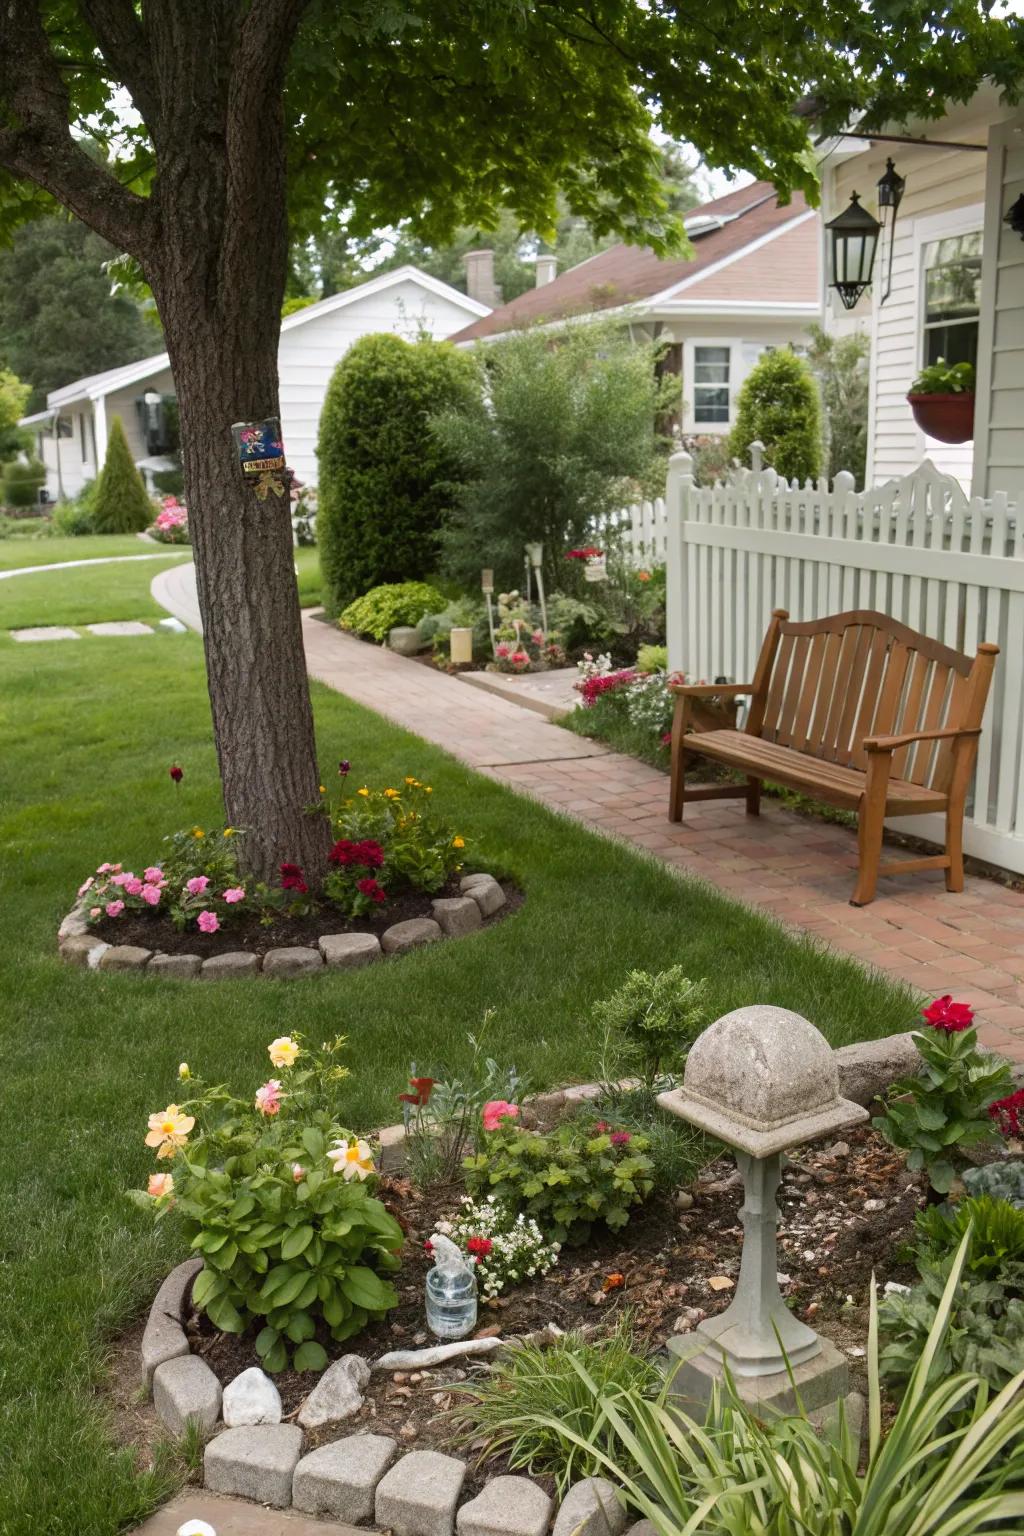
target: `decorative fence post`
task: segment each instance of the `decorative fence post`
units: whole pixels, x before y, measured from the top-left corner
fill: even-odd
[[[684,631],[684,594],[686,590],[685,549],[682,524],[689,518],[691,494],[694,486],[694,465],[691,454],[678,447],[669,458],[665,502],[667,525],[667,543],[666,622],[669,672],[684,669],[683,641]]]

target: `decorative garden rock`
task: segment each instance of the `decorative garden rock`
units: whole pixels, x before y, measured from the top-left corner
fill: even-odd
[[[235,979],[254,976],[258,973],[259,965],[258,957],[251,953],[240,951],[231,951],[205,959],[200,973],[203,980],[212,980]]]
[[[467,1469],[463,1461],[434,1451],[416,1451],[406,1456],[387,1472],[375,1491],[375,1524],[397,1536],[453,1536],[455,1514]]]
[[[163,1281],[153,1302],[143,1335],[141,1346],[143,1382],[147,1390],[151,1387],[155,1370],[164,1362],[190,1353],[183,1326],[186,1299],[190,1293],[192,1281],[202,1268],[202,1258],[194,1258],[177,1265]]]
[[[443,938],[442,930],[438,923],[429,918],[413,918],[395,924],[384,932],[381,938],[381,947],[386,954],[400,954]]]
[[[501,886],[494,877],[486,874],[478,874],[464,877],[460,884],[460,889],[464,895],[471,897],[477,904],[482,916],[486,917],[493,914],[505,904],[506,898]]]
[[[483,1356],[500,1350],[506,1342],[498,1336],[479,1339],[471,1339],[411,1350],[398,1350],[384,1354],[371,1364],[374,1371],[423,1370],[465,1356]]]
[[[359,1433],[323,1446],[305,1455],[295,1468],[292,1497],[294,1508],[305,1513],[342,1518],[349,1522],[368,1522],[373,1518],[376,1488],[393,1461],[397,1451],[397,1442],[388,1436]]]
[[[323,968],[324,960],[319,951],[308,947],[295,946],[272,949],[263,956],[262,973],[267,976],[287,979],[319,971]]]
[[[210,1491],[243,1497],[277,1508],[286,1508],[291,1504],[293,1475],[301,1455],[303,1435],[299,1426],[280,1424],[258,1424],[228,1429],[207,1443],[204,1460],[205,1485]]]
[[[156,974],[166,979],[189,980],[199,975],[203,963],[200,956],[192,954],[171,954],[155,953],[147,968],[151,974]]]
[[[108,946],[99,961],[99,968],[103,970],[119,971],[144,969],[151,957],[152,951],[138,946],[130,945]]]
[[[60,940],[59,949],[62,959],[67,963],[83,967],[89,966],[95,968],[106,951],[110,946],[96,937],[88,934],[75,934]]]
[[[259,1367],[253,1366],[243,1371],[228,1384],[223,1393],[223,1416],[225,1425],[230,1427],[279,1424],[282,1416],[282,1403],[277,1387]]]
[[[454,898],[440,898],[432,900],[433,917],[447,936],[452,937],[465,935],[480,928],[482,924],[482,916],[479,906],[472,896],[467,895]]]
[[[417,654],[423,644],[416,627],[408,626],[394,626],[388,632],[388,648],[398,654],[405,656],[412,656]]]
[[[456,1524],[457,1536],[546,1536],[553,1505],[551,1499],[542,1488],[528,1478],[517,1476],[498,1476],[487,1483],[480,1494],[459,1509]]]
[[[591,1477],[574,1484],[560,1507],[551,1536],[619,1536],[625,1531],[627,1516],[613,1484],[604,1478]]]
[[[319,948],[327,967],[346,968],[359,968],[379,960],[382,956],[381,944],[376,935],[365,933],[323,934],[318,941]]]
[[[363,1389],[368,1385],[371,1375],[370,1365],[360,1356],[351,1353],[335,1361],[326,1368],[316,1386],[300,1408],[296,1421],[303,1427],[310,1429],[349,1418],[359,1411],[363,1401]]]
[[[843,1097],[865,1106],[884,1093],[893,1082],[905,1077],[916,1076],[922,1066],[912,1031],[835,1049],[834,1055],[839,1077],[839,1091]]]
[[[204,1434],[212,1432],[220,1414],[222,1395],[220,1382],[204,1361],[197,1356],[188,1354],[164,1362],[156,1368],[153,1378],[153,1400],[158,1416],[173,1436],[180,1437],[192,1420]]]

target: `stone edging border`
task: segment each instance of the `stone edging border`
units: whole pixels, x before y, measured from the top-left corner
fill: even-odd
[[[529,1477],[500,1475],[488,1481],[479,1496],[459,1505],[468,1465],[460,1459],[432,1450],[409,1451],[400,1456],[396,1440],[370,1432],[347,1435],[303,1455],[304,1430],[295,1423],[264,1423],[217,1429],[222,1403],[222,1385],[205,1361],[191,1353],[184,1326],[193,1281],[204,1261],[195,1257],[176,1266],[162,1283],[150,1311],[141,1343],[142,1381],[165,1428],[179,1437],[192,1419],[206,1439],[203,1481],[211,1491],[248,1498],[266,1505],[401,1530],[409,1536],[525,1536],[545,1536],[554,1513],[553,1500]],[[866,1105],[893,1082],[915,1071],[919,1058],[911,1032],[836,1049],[840,1094]],[[551,1536],[623,1536],[628,1522],[609,1481],[589,1477],[573,1485],[555,1516]],[[403,1161],[404,1126],[395,1125],[379,1131],[382,1171]],[[534,1097],[533,1103],[553,1106],[596,1098],[601,1084],[580,1084]],[[628,1536],[653,1536],[648,1521],[631,1524]]]
[[[365,932],[323,934],[316,945],[274,948],[262,956],[245,951],[227,951],[208,958],[188,953],[165,954],[134,945],[111,945],[91,932],[84,914],[84,902],[77,903],[60,924],[57,937],[60,956],[67,964],[106,971],[143,971],[176,980],[217,980],[246,978],[260,974],[277,979],[292,979],[330,969],[357,969],[389,956],[397,956],[442,939],[462,937],[477,931],[507,904],[508,898],[501,884],[491,874],[477,873],[462,877],[459,896],[432,899],[433,916],[406,919],[385,930],[381,937]]]

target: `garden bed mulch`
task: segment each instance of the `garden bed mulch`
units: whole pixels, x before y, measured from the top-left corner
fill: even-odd
[[[461,874],[453,875],[444,888],[430,894],[412,890],[389,899],[377,910],[361,919],[349,920],[328,906],[316,914],[303,917],[280,916],[265,926],[256,914],[240,914],[214,934],[205,934],[191,927],[183,932],[175,928],[165,914],[130,910],[117,918],[102,917],[89,931],[111,945],[135,945],[167,954],[188,953],[206,959],[218,954],[241,951],[262,955],[278,947],[307,946],[315,949],[321,935],[362,932],[379,936],[396,923],[412,918],[432,916],[432,900],[459,896]],[[482,920],[485,927],[508,917],[522,905],[523,892],[509,881],[501,880],[506,902],[498,911]]]
[[[742,1187],[733,1160],[726,1155],[710,1165],[692,1186],[693,1207],[681,1212],[673,1197],[657,1197],[636,1213],[618,1235],[597,1228],[585,1248],[566,1248],[549,1274],[481,1307],[477,1336],[532,1333],[553,1322],[566,1331],[607,1332],[625,1307],[632,1312],[638,1339],[657,1351],[674,1332],[685,1331],[729,1304],[740,1263]],[[845,1138],[797,1149],[786,1169],[780,1194],[779,1268],[792,1310],[847,1351],[856,1380],[866,1341],[870,1276],[909,1284],[915,1278],[912,1266],[899,1255],[924,1196],[920,1180],[872,1129],[857,1129]],[[361,1411],[356,1417],[312,1434],[311,1445],[370,1428],[416,1448],[454,1449],[451,1413],[459,1399],[458,1387],[483,1367],[464,1361],[422,1372],[374,1373]],[[321,1338],[332,1357],[356,1351],[370,1359],[386,1351],[429,1345],[423,1314],[424,1278],[430,1262],[422,1249],[437,1219],[451,1214],[460,1199],[458,1187],[419,1193],[405,1177],[382,1180],[382,1194],[408,1234],[403,1268],[397,1279],[401,1305],[357,1340],[340,1345]],[[219,1334],[202,1315],[193,1314],[186,1327],[192,1344],[225,1384],[246,1367],[260,1363],[254,1349],[255,1329],[240,1337]],[[295,1414],[318,1377],[286,1370],[275,1377],[287,1415]],[[488,1476],[503,1469],[489,1462]]]

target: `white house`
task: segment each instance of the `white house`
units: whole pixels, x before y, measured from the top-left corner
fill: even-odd
[[[664,369],[680,375],[679,422],[685,434],[721,436],[732,430],[739,387],[763,350],[788,345],[806,345],[808,324],[822,319],[819,218],[799,194],[783,206],[770,183],[754,182],[690,212],[684,222],[694,249],[691,257],[667,260],[642,247],[617,244],[556,276],[554,256],[538,257],[536,287],[469,324],[451,338],[457,344],[496,339],[524,326],[550,324],[589,313],[626,314],[635,333],[669,342]],[[469,256],[469,291],[481,298],[493,295],[490,252],[475,252]]]
[[[356,339],[368,333],[391,331],[413,340],[422,333],[441,340],[488,313],[488,307],[408,264],[299,310],[282,321],[279,351],[280,402],[283,433],[288,462],[302,482],[315,482],[318,421],[327,386],[337,362]],[[48,394],[47,409],[22,421],[37,433],[37,451],[48,470],[47,489],[52,499],[73,495],[103,467],[110,420],[120,415],[137,464],[160,468],[169,443],[165,400],[174,395],[174,384],[166,352],[74,382]]]
[[[827,291],[827,327],[838,334],[859,326],[869,331],[872,345],[867,485],[910,473],[926,457],[976,495],[990,496],[1001,490],[1019,498],[1024,492],[1024,237],[1005,218],[1024,190],[1024,108],[1003,106],[994,87],[984,87],[968,104],[952,106],[941,120],[888,126],[872,136],[854,131],[822,145],[823,213],[827,221],[847,207],[855,190],[871,213],[876,211],[876,187],[890,157],[906,184],[894,224],[888,217],[876,258],[873,283],[851,312],[844,309],[836,293]],[[951,446],[927,437],[916,425],[905,396],[919,368],[940,358],[977,363],[977,394],[973,441]]]

